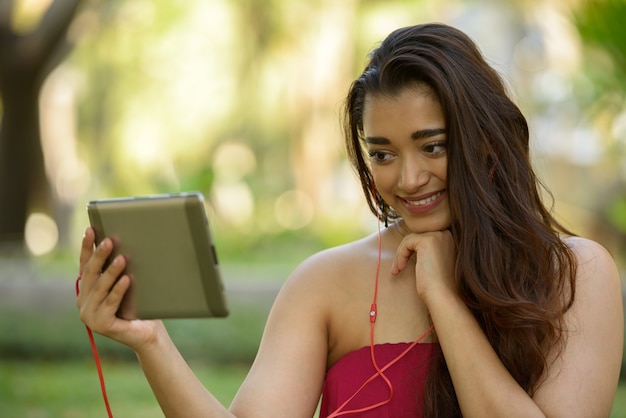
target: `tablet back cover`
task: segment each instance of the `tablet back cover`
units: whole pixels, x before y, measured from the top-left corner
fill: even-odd
[[[129,319],[204,317],[222,317],[228,314],[219,267],[204,208],[202,195],[197,193],[166,195],[91,201],[88,206],[88,213],[98,241],[107,236],[113,239],[116,247],[113,255],[124,254],[127,258],[127,272],[132,278],[132,284],[121,305],[118,316]]]

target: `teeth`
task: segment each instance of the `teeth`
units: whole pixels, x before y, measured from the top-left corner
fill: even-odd
[[[441,192],[436,193],[436,194],[429,197],[428,198],[417,201],[410,201],[406,200],[406,202],[410,205],[415,206],[419,206],[427,204],[433,201],[438,198],[441,194]]]

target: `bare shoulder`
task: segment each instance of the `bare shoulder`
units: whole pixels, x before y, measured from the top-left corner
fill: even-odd
[[[324,250],[312,255],[303,261],[294,271],[289,278],[287,282],[299,283],[314,282],[319,286],[335,283],[338,279],[345,280],[354,276],[354,272],[365,260],[369,260],[375,255],[376,247],[376,243],[371,236]]]
[[[363,256],[365,252],[371,252],[376,250],[376,242],[374,236],[368,236],[363,238],[321,251],[308,258],[305,262],[316,263],[320,262],[326,264],[329,262],[350,262]]]
[[[571,249],[577,260],[576,285],[573,304],[565,315],[566,329],[566,343],[547,371],[546,379],[534,396],[537,403],[548,416],[608,416],[613,402],[621,367],[624,329],[621,281],[618,269],[612,256],[603,246],[589,239],[577,237],[568,237],[563,240]]]
[[[568,237],[563,240],[571,249],[577,258],[578,277],[577,284],[584,286],[586,281],[591,280],[596,285],[603,283],[609,286],[621,286],[621,282],[616,264],[612,256],[606,248],[600,244],[590,239],[581,237]]]
[[[301,309],[305,306],[315,307],[315,317],[327,324],[329,320],[335,313],[336,306],[344,302],[347,296],[358,293],[358,279],[363,276],[359,274],[360,269],[371,268],[368,264],[372,258],[365,255],[376,246],[370,242],[371,238],[367,237],[362,239],[338,246],[323,250],[308,257],[297,266],[287,279],[280,290],[274,304],[287,307],[286,312]]]
[[[287,280],[280,291],[275,305],[288,307],[281,312],[287,312],[290,316],[295,312],[309,306],[309,318],[317,320],[328,338],[330,358],[336,353],[336,346],[339,341],[349,347],[340,349],[341,353],[346,352],[362,344],[359,324],[356,319],[363,305],[369,306],[373,284],[372,273],[376,269],[377,251],[377,240],[370,236],[349,243],[327,249],[310,256],[297,267]]]
[[[239,416],[273,416],[312,417],[318,403],[325,376],[329,349],[329,338],[331,318],[335,317],[336,306],[341,306],[344,299],[334,286],[344,277],[352,277],[348,272],[358,258],[355,254],[364,244],[357,242],[322,251],[307,258],[296,268],[283,285],[271,309],[256,358],[250,371],[233,402],[232,411]]]
[[[607,257],[612,261],[612,257],[606,248],[597,242],[592,240],[588,238],[577,236],[568,236],[563,238],[563,241],[579,256],[583,256],[582,259],[589,257],[594,258],[598,256]]]
[[[573,311],[574,317],[585,318],[586,323],[596,317],[601,323],[596,326],[612,326],[611,322],[617,322],[622,320],[622,284],[618,268],[612,256],[607,249],[600,244],[590,239],[579,237],[569,237],[564,240],[576,256],[577,263],[576,280],[576,290],[574,300]]]

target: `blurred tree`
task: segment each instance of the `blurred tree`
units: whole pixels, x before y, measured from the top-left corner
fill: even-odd
[[[592,82],[593,89],[583,89],[584,93],[582,104],[591,110],[607,139],[607,162],[612,173],[613,184],[607,186],[607,196],[601,210],[598,229],[602,230],[606,241],[612,241],[622,257],[626,259],[626,200],[623,195],[626,188],[626,179],[622,168],[626,162],[626,128],[618,126],[626,121],[626,34],[626,0],[586,0],[574,12],[574,22],[581,38],[585,60],[585,72]]]
[[[196,66],[186,65],[182,57],[192,47],[190,43],[189,28],[185,27],[184,17],[192,14],[192,2],[161,2],[153,0],[107,0],[100,3],[89,16],[89,27],[68,62],[78,73],[81,80],[71,87],[80,91],[76,111],[78,137],[84,152],[82,156],[89,168],[94,194],[99,197],[176,191],[177,182],[174,173],[175,147],[195,134],[196,123],[189,123],[191,132],[185,131],[175,110],[175,92],[184,97],[183,105],[188,105],[196,91],[203,91],[196,77],[181,89],[177,83],[188,78],[182,71]],[[140,160],[145,156],[148,161],[153,153],[167,163],[147,161],[145,167]],[[185,181],[194,176],[186,170],[193,171],[188,164],[182,164]]]
[[[66,33],[78,10],[79,0],[57,0],[53,1],[36,27],[26,33],[16,30],[13,19],[16,4],[15,0],[0,0],[0,96],[2,100],[2,121],[0,125],[0,248],[23,248],[25,223],[31,210],[50,210],[50,195],[40,140],[40,128],[38,102],[40,89],[47,76],[65,57],[72,46],[67,40]]]
[[[618,92],[623,100],[626,96],[626,25],[626,0],[586,0],[575,13],[575,22],[589,58],[596,56],[596,60],[587,61],[588,72],[594,80],[595,94],[594,100],[608,93]]]

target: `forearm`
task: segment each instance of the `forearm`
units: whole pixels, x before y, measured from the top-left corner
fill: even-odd
[[[514,417],[541,417],[545,416],[533,400],[514,379],[502,363],[469,309],[460,299],[449,295],[443,295],[429,303],[430,312],[437,334],[452,380],[463,415],[467,417],[501,416]]]
[[[153,344],[137,352],[137,356],[146,377],[165,416],[169,418],[182,417],[234,417],[231,413],[205,388],[192,371],[163,328]]]

